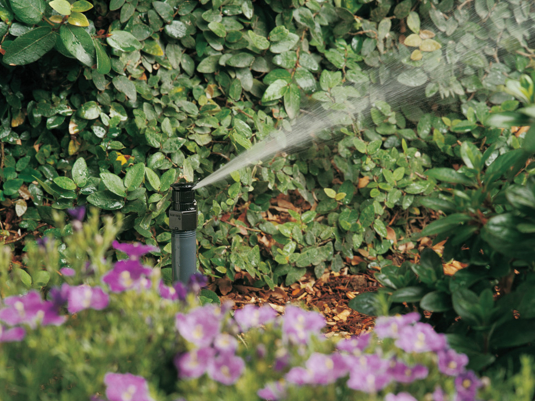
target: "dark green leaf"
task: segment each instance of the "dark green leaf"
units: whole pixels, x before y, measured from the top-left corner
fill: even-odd
[[[390,298],[390,301],[395,303],[412,302],[417,302],[421,300],[423,296],[429,291],[423,287],[413,286],[411,287],[407,287],[394,291]]]
[[[279,79],[270,85],[266,90],[262,98],[262,102],[269,102],[273,100],[279,99],[283,97],[288,89],[288,83],[284,80]]]
[[[92,38],[91,37],[84,28],[72,26],[73,25],[62,25],[60,29],[60,36],[63,44],[68,51],[76,58],[86,66],[91,67],[95,64],[94,58],[95,50]]]
[[[108,190],[117,195],[122,197],[126,197],[126,191],[125,187],[121,178],[114,174],[110,173],[101,173],[100,176],[104,184]]]
[[[371,292],[367,292],[357,296],[350,301],[348,305],[351,309],[356,310],[357,312],[371,316],[377,316],[381,310],[381,306],[378,298],[378,294]]]
[[[461,317],[468,324],[477,326],[482,324],[481,313],[478,296],[473,292],[466,288],[460,288],[453,292],[452,297],[453,308]]]
[[[94,44],[96,53],[97,65],[97,72],[104,75],[109,73],[111,70],[111,63],[110,59],[100,43],[98,39],[94,39]]]
[[[432,312],[446,312],[453,308],[452,307],[451,296],[445,292],[439,291],[434,291],[429,293],[428,293],[421,299],[420,303],[420,307],[425,310]]]
[[[10,4],[13,11],[18,19],[24,23],[30,25],[34,25],[40,22],[42,18],[46,8],[46,4],[44,0],[9,0]]]
[[[470,215],[460,213],[456,213],[440,219],[433,222],[425,227],[421,234],[425,236],[440,234],[453,230],[461,224],[470,221],[471,219]]]
[[[57,33],[53,31],[50,27],[41,27],[32,30],[15,39],[15,40],[7,49],[3,57],[3,62],[10,65],[23,65],[31,63],[39,59],[54,47],[57,39]]]
[[[299,89],[296,84],[291,84],[288,89],[284,95],[284,101],[285,109],[290,119],[296,118],[299,113],[300,109],[300,102],[301,98]]]
[[[87,184],[89,176],[89,171],[85,159],[80,157],[75,162],[72,169],[72,176],[74,181],[78,187],[83,187]]]
[[[108,191],[101,191],[90,194],[87,198],[87,201],[91,204],[104,210],[118,210],[124,207],[124,200],[112,193]]]
[[[124,184],[129,192],[135,189],[140,186],[143,181],[145,173],[145,167],[143,163],[137,163],[128,170],[125,176],[124,180]]]
[[[115,30],[111,32],[109,37],[107,37],[107,43],[112,47],[118,50],[126,52],[131,52],[136,50],[140,50],[142,46],[140,42],[130,33],[125,31]]]

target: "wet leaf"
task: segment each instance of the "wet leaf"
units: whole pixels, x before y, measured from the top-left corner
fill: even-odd
[[[10,65],[23,65],[31,63],[39,59],[55,46],[57,35],[50,27],[41,27],[32,30],[16,38],[6,51],[3,57],[3,62]]]
[[[422,39],[416,34],[411,34],[405,39],[404,43],[406,46],[415,47],[420,47],[420,46],[422,43]]]

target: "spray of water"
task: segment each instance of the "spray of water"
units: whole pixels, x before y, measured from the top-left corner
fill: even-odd
[[[424,54],[421,61],[411,60],[412,48],[399,44],[399,54],[393,54],[389,61],[383,62],[373,75],[371,83],[363,73],[352,76],[352,82],[348,82],[330,93],[332,101],[317,103],[307,107],[293,122],[290,128],[275,130],[265,138],[198,183],[196,189],[218,182],[234,171],[267,160],[282,151],[289,153],[304,147],[327,130],[356,122],[358,129],[370,124],[370,109],[385,100],[394,110],[401,108],[405,113],[426,107],[430,102],[426,97],[426,88],[430,82],[450,90],[439,94],[444,97],[464,94],[464,90],[457,80],[458,76],[474,74],[473,66],[478,68],[489,67],[492,63],[500,65],[504,44],[517,40],[525,51],[530,51],[530,47],[535,45],[535,25],[529,21],[530,13],[535,12],[533,1],[514,0],[498,1],[494,6],[492,17],[484,15],[476,8],[460,7],[448,18],[454,18],[453,28],[463,32],[459,41],[448,40],[447,36],[441,34],[442,49]],[[421,28],[431,34],[438,31],[431,20],[422,21]],[[493,68],[494,80],[505,80],[505,68]],[[439,12],[438,17],[445,18]]]

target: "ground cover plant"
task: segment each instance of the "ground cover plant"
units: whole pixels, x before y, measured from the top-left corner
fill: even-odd
[[[384,400],[449,399],[464,400],[491,399],[497,390],[501,397],[514,397],[519,400],[529,400],[533,392],[533,373],[528,360],[523,360],[523,372],[506,384],[497,382],[498,388],[466,368],[469,358],[450,349],[444,335],[436,333],[429,324],[419,322],[419,313],[378,318],[374,332],[348,339],[324,338],[321,332],[326,322],[321,314],[289,305],[283,318],[271,308],[250,305],[231,314],[230,305],[219,305],[197,296],[207,280],[202,275],[194,276],[187,286],[180,283],[168,287],[161,278],[160,270],[144,265],[144,255],[153,249],[148,245],[118,243],[115,239],[120,222],[107,218],[102,228],[96,212],[75,233],[64,238],[68,246],[65,257],[71,268],[60,268],[57,242],[49,238],[31,246],[29,267],[42,269],[51,275],[53,283],[44,296],[34,289],[28,291],[9,268],[9,259],[4,257],[1,262],[3,305],[0,309],[0,395],[2,400],[62,400],[83,399],[116,401],[135,400],[225,400],[234,399],[263,400],[291,399]],[[112,263],[115,251],[124,257]]]
[[[356,297],[351,306],[370,315],[429,311],[436,330],[447,333],[450,346],[470,356],[470,369],[498,372],[505,366],[518,371],[522,354],[533,353],[533,304],[528,295],[533,287],[533,128],[528,132],[533,116],[533,3],[524,0],[463,2],[450,0],[310,1],[135,1],[0,0],[2,71],[0,109],[2,237],[12,250],[11,289],[33,288],[45,294],[58,284],[58,274],[39,267],[42,257],[30,245],[32,238],[54,237],[58,251],[50,265],[75,269],[64,236],[80,229],[79,215],[66,212],[74,206],[95,206],[112,215],[119,211],[125,215],[117,240],[152,244],[151,257],[164,278],[170,277],[169,187],[174,181],[203,178],[268,135],[275,128],[292,129],[292,123],[312,109],[346,112],[330,129],[316,133],[318,141],[288,155],[280,152],[272,161],[234,171],[226,181],[196,191],[199,202],[199,267],[212,278],[242,279],[264,289],[296,283],[306,274],[320,277],[327,271],[373,272],[384,287],[378,294]],[[418,236],[447,241],[442,255],[412,249]],[[451,277],[443,274],[443,264],[452,260],[466,267]],[[201,301],[217,301],[214,293],[203,291]],[[5,288],[2,297],[16,294]],[[57,222],[68,219],[65,228]]]

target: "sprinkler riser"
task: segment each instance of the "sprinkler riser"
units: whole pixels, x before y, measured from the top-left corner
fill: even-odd
[[[174,184],[172,187],[173,191],[172,196],[172,205],[169,214],[169,225],[172,232],[171,244],[172,248],[172,264],[173,282],[179,281],[186,284],[192,275],[197,272],[196,264],[197,260],[196,251],[197,204],[194,195],[193,184]]]

